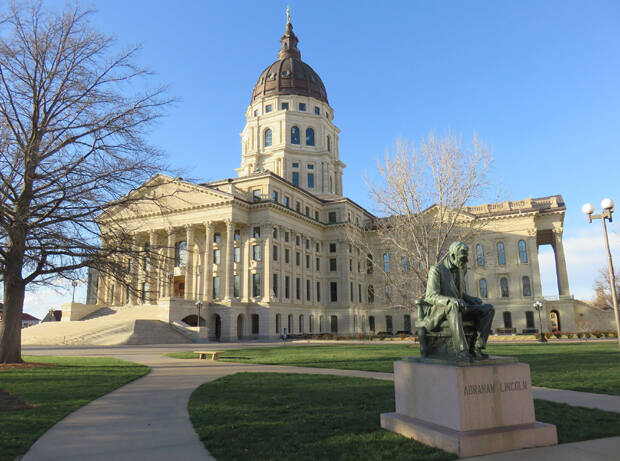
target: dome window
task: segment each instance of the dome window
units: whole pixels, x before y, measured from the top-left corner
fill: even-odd
[[[269,79],[270,81],[275,80],[276,76],[276,74],[274,73],[270,73],[268,77],[268,81]]]
[[[283,102],[281,105],[281,109],[284,110],[289,110],[289,103],[287,102]]]
[[[272,106],[270,105],[266,105],[265,110],[266,113],[268,113],[272,111]]]
[[[293,126],[291,129],[291,144],[300,144],[300,132],[298,127],[297,126]]]
[[[316,83],[317,82],[316,77],[312,74],[310,74],[310,77],[311,81]]]
[[[310,146],[314,146],[315,144],[315,139],[314,132],[313,128],[309,128],[307,129],[306,130],[306,145]]]
[[[281,72],[281,76],[284,78],[290,78],[291,74],[288,70],[285,70]]]
[[[315,115],[320,115],[320,108],[317,106],[315,106],[314,109]]]
[[[331,152],[331,139],[329,135],[327,137],[327,148],[328,152]]]
[[[306,111],[306,104],[304,103],[299,103],[299,111]]]
[[[264,133],[264,147],[270,147],[272,144],[272,130],[270,129],[266,129]]]
[[[305,79],[305,77],[304,73],[301,72],[297,72],[296,74],[296,78],[301,79]]]

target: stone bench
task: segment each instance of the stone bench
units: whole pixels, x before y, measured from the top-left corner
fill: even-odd
[[[217,360],[219,352],[220,351],[194,351],[194,353],[199,355],[199,359],[204,360],[206,359],[208,355],[211,355],[211,360]]]
[[[418,330],[420,345],[420,352],[423,357],[444,357],[453,355],[457,347],[453,343],[452,334],[447,319],[442,322],[434,329],[429,331],[425,329],[425,334],[421,335]],[[464,331],[468,344],[472,344],[473,339],[475,332],[475,321],[462,321]],[[432,308],[431,304],[427,303],[423,300],[417,300],[416,305],[418,309],[418,318],[423,319],[428,309]]]

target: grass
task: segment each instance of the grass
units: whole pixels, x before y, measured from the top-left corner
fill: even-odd
[[[33,404],[35,408],[25,410],[0,412],[0,460],[12,460],[25,453],[38,438],[64,417],[89,402],[117,388],[146,374],[150,369],[145,366],[110,358],[53,357],[43,356],[25,356],[24,361],[58,364],[53,367],[0,371],[0,388]]]
[[[287,460],[347,459],[356,460],[392,459],[413,460],[453,460],[456,456],[381,429],[379,423],[379,413],[394,411],[394,383],[378,380],[337,376],[264,373],[238,373],[204,384],[194,391],[188,405],[191,421],[205,447],[218,459]],[[613,413],[536,400],[535,404],[537,420],[557,425],[560,443],[617,435],[620,431],[620,414]]]
[[[493,344],[488,347],[489,354],[517,357],[521,362],[530,364],[533,385],[554,388],[605,394],[620,395],[620,354],[616,343],[591,343],[569,344]],[[360,370],[393,373],[393,362],[405,356],[419,355],[419,349],[408,344],[369,344],[351,345],[291,346],[229,350],[221,352],[220,360],[245,363]],[[178,358],[197,358],[192,352],[179,352],[166,355]]]

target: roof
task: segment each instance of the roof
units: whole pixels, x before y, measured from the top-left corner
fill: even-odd
[[[36,321],[38,321],[41,320],[27,313],[22,313],[22,321],[27,320]]]
[[[285,33],[280,39],[281,48],[278,54],[278,60],[271,64],[261,73],[253,90],[251,103],[260,97],[278,95],[299,95],[312,97],[328,104],[326,89],[319,75],[307,64],[301,60],[301,53],[297,47],[298,39],[294,33],[292,24],[287,22]]]

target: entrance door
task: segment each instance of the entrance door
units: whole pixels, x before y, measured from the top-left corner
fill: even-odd
[[[221,318],[219,315],[215,314],[215,339],[219,341],[221,337]]]
[[[560,317],[558,312],[554,310],[555,311],[551,311],[549,315],[549,319],[552,331],[561,331],[560,321]]]

